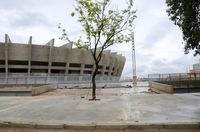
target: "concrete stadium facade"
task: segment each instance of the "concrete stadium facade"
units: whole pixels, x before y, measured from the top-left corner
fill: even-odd
[[[6,33],[5,38],[5,42],[0,42],[0,76],[3,77],[26,76],[51,76],[62,75],[66,76],[71,75],[91,75],[94,69],[94,62],[90,52],[85,49],[76,48],[72,48],[72,44],[66,44],[59,47],[54,47],[54,39],[50,40],[46,45],[40,45],[32,44],[32,37],[29,38],[28,44],[16,43],[12,43],[8,35]],[[125,56],[119,55],[115,52],[114,53],[108,50],[103,53],[99,68],[98,75],[114,77],[120,77],[125,63]]]

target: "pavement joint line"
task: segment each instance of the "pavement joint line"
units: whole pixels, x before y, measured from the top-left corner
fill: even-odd
[[[109,130],[114,129],[122,130],[129,129],[200,129],[200,122],[194,122],[190,123],[186,122],[168,123],[128,123],[109,123],[105,124],[99,123],[100,124],[92,123],[87,124],[79,123],[68,124],[54,123],[44,123],[36,122],[38,123],[30,122],[14,122],[4,121],[0,121],[0,128],[8,127],[9,128],[25,128],[44,129],[68,129],[81,130],[79,129],[86,130],[95,130],[93,129],[100,130],[105,129]]]

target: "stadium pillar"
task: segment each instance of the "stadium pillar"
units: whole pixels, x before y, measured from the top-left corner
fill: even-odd
[[[9,52],[9,44],[12,43],[8,35],[9,34],[5,34],[5,76],[7,79],[8,75],[8,66]]]
[[[31,65],[32,51],[32,36],[29,37],[28,46],[29,46],[28,51],[29,55],[28,56],[28,78],[30,77],[31,69]],[[29,80],[30,79],[28,79],[28,80]]]
[[[49,53],[48,66],[48,76],[52,75],[51,74],[52,61],[53,53],[54,39],[50,40],[47,44],[49,47]]]

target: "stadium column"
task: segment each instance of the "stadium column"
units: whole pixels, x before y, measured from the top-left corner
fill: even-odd
[[[113,53],[110,53],[110,60],[109,67],[109,71],[108,75],[111,76],[112,76],[113,66],[114,56],[113,58]]]
[[[104,76],[106,68],[106,65],[103,65],[101,75]]]
[[[116,75],[117,77],[118,75],[118,78],[121,71],[122,61],[122,57],[121,53],[118,57],[118,69]]]
[[[84,69],[85,64],[83,63],[81,63],[80,72],[79,82],[80,81],[84,80],[83,79]]]
[[[116,59],[117,53],[118,52],[112,52],[114,53],[111,53],[113,58],[112,61],[112,68],[113,66],[112,71],[113,75],[112,76],[116,75],[115,74],[115,70],[117,69],[116,64],[117,59],[116,61],[117,57]],[[113,68],[114,68],[114,69],[113,70]]]
[[[30,77],[31,69],[31,65],[32,51],[32,36],[29,37],[28,46],[28,55],[29,53],[28,58],[28,79]]]
[[[106,50],[104,53],[106,54],[105,61],[106,65],[105,63],[104,76],[106,71],[107,79],[108,81],[109,77],[109,74],[108,76],[110,64],[111,59],[110,61],[110,54],[111,50]],[[108,68],[107,69],[107,67],[108,67]]]
[[[66,62],[65,71],[65,75],[68,75],[69,64],[70,63]]]
[[[85,64],[83,63],[81,64],[80,75],[83,76],[84,70],[84,68]]]
[[[126,59],[125,58],[124,56],[121,56],[120,63],[120,69],[119,67],[120,70],[118,74],[118,76],[121,76],[123,69],[123,68],[125,64]]]
[[[102,64],[101,75],[104,76],[106,68],[106,64],[105,51],[102,56],[102,60],[101,58],[102,62]]]
[[[82,77],[84,73],[85,60],[86,60],[85,54],[86,50],[86,49],[83,48],[79,50],[83,50],[80,52],[82,53],[80,57],[80,61],[81,59],[80,63],[81,61],[80,74]]]
[[[81,52],[79,59],[81,64],[80,68],[80,72],[79,81],[82,81],[83,79],[84,72],[85,62],[86,58],[85,57],[85,53],[86,49],[82,48],[81,49],[80,48]]]
[[[8,75],[8,65],[9,51],[8,52],[9,49],[9,44],[12,43],[8,35],[6,33],[5,35],[5,76],[7,79]]]
[[[65,55],[66,60],[65,71],[65,75],[68,75],[69,71],[68,73],[69,67],[69,65],[70,61],[69,63],[70,57],[70,52],[72,49],[72,43],[70,43],[66,45],[66,57]]]
[[[113,67],[114,69],[117,68],[113,66],[115,66],[115,59],[117,54],[118,53],[115,52],[111,53],[111,57],[112,57],[110,65],[109,74],[111,77],[112,75],[113,77],[114,73]],[[113,72],[113,75],[112,74]]]
[[[118,72],[119,66],[119,55],[116,55],[115,62],[114,77],[115,75],[116,77]]]
[[[54,40],[53,38],[52,40],[50,40],[47,44],[48,47],[49,45],[49,52],[48,65],[48,76],[52,75],[51,74],[52,60],[53,54]]]
[[[116,76],[118,76],[119,78],[120,70],[122,67],[121,68],[122,64],[122,58],[123,60],[121,53],[118,57],[118,62],[116,63],[118,63],[117,65]]]

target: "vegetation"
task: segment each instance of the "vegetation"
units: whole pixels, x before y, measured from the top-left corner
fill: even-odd
[[[195,52],[194,56],[195,55],[200,55],[200,0],[166,0],[166,3],[168,7],[167,11],[170,18],[175,24],[176,25],[178,25],[182,31],[183,35],[183,39],[185,42],[185,51],[186,55],[190,50],[194,50]]]
[[[75,11],[71,13],[71,17],[77,16],[78,18],[78,22],[82,25],[84,33],[84,36],[81,36],[78,40],[74,41],[70,40],[65,29],[60,26],[58,27],[62,30],[62,34],[61,39],[67,40],[68,41],[74,44],[78,47],[81,48],[85,48],[90,51],[92,56],[94,60],[94,63],[95,69],[92,74],[92,100],[96,100],[96,85],[95,78],[97,74],[99,68],[99,64],[101,60],[103,53],[103,51],[114,44],[125,43],[132,41],[133,22],[136,17],[135,14],[135,10],[133,10],[133,1],[129,0],[125,9],[111,8],[111,0],[76,0],[77,4],[75,8]]]

